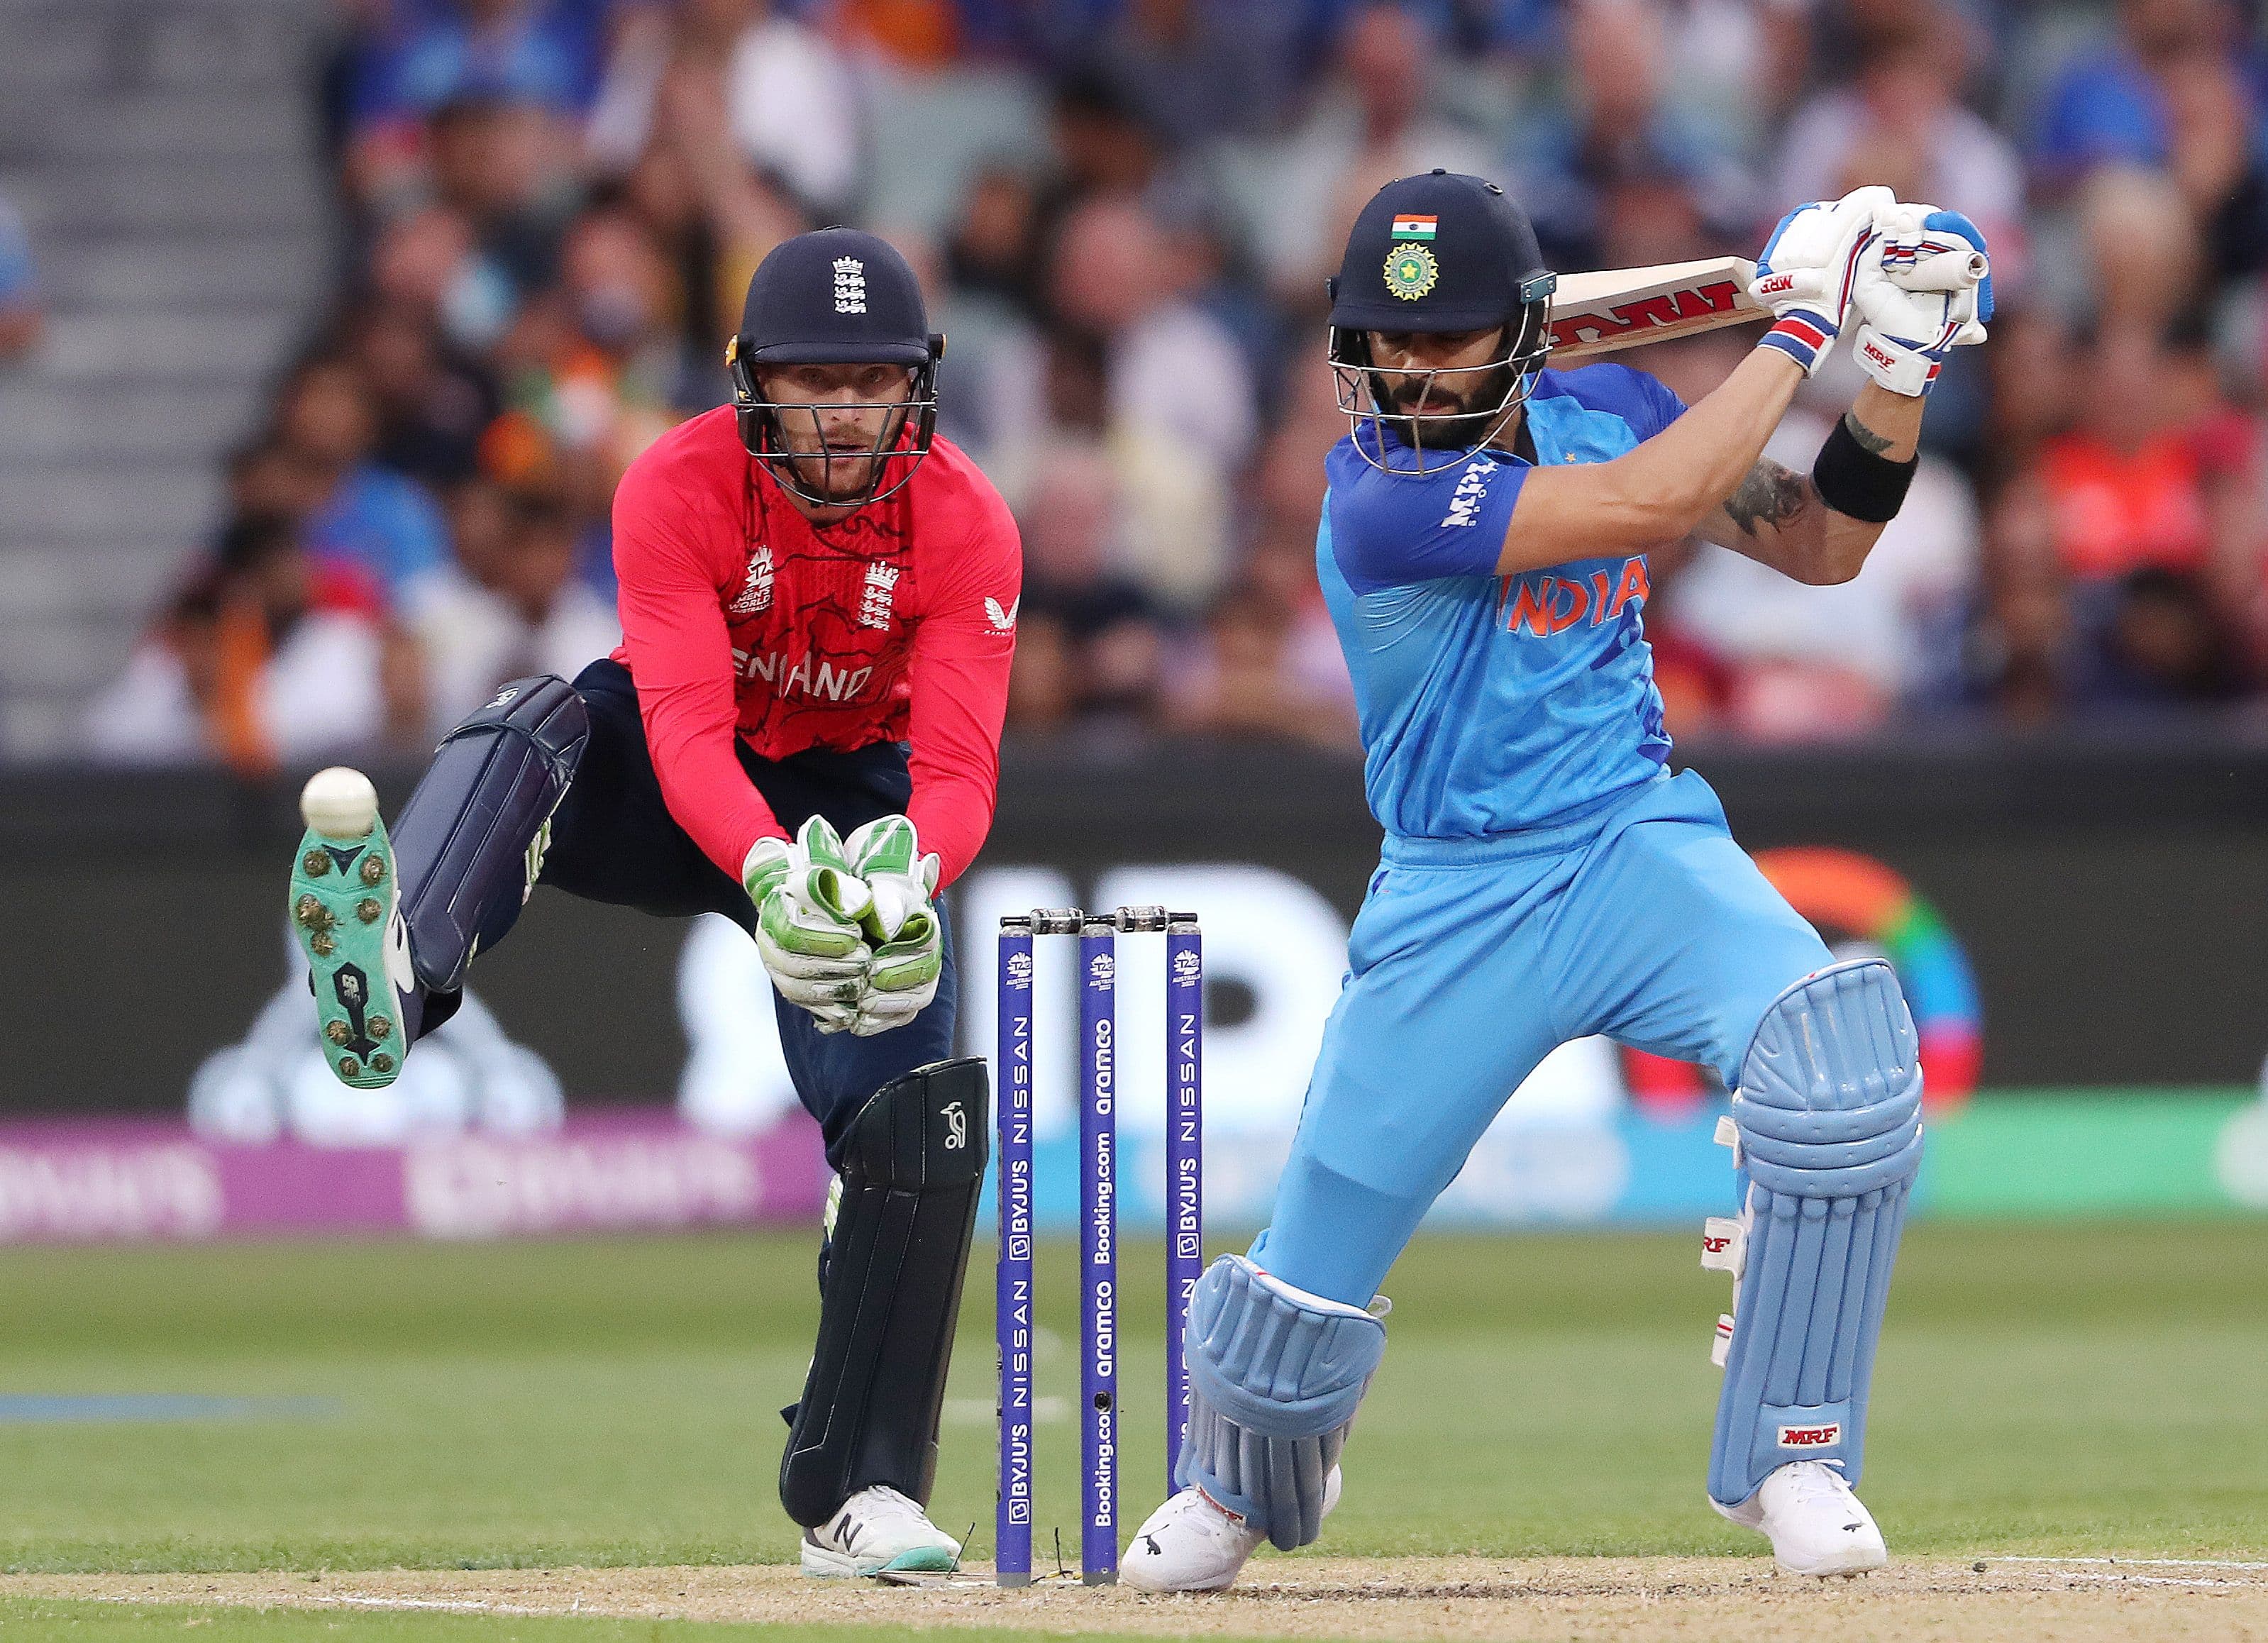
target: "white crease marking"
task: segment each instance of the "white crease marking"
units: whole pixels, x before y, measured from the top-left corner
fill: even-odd
[[[538,1617],[558,1611],[475,1600],[430,1599],[342,1594],[308,1595],[317,1602],[342,1604],[372,1609],[485,1612]]]
[[[2067,1581],[2108,1585],[2229,1588],[2256,1590],[2263,1589],[2260,1582],[2199,1576],[2171,1576],[2125,1575],[2110,1573],[2070,1573],[2064,1577]]]
[[[2268,1570],[2268,1561],[2181,1559],[2074,1556],[2060,1558],[2043,1557],[1993,1557],[1982,1559],[1988,1563],[2067,1566],[2084,1565],[2099,1566]]]

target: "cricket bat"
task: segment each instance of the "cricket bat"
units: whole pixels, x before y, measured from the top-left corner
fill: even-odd
[[[1770,313],[1747,294],[1756,269],[1750,260],[1724,255],[1671,264],[1561,275],[1551,299],[1552,364],[1573,365],[1629,348],[1766,319]],[[1891,280],[1910,291],[1954,291],[1975,284],[1990,271],[1984,254],[1966,248],[1935,251],[1926,243],[1896,242],[1907,251],[1902,265],[1889,267]]]
[[[1723,256],[1663,265],[1560,275],[1551,301],[1551,365],[1574,365],[1634,346],[1694,335],[1770,317],[1769,311],[1750,299],[1747,288],[1756,274],[1754,262],[1739,257]]]

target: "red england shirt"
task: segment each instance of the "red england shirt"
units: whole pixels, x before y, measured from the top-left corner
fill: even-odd
[[[657,441],[629,468],[614,497],[614,548],[623,643],[615,653],[635,680],[655,771],[673,818],[734,880],[755,841],[784,833],[735,756],[736,740],[769,760],[816,748],[850,750],[888,740],[909,741],[912,795],[908,811],[924,849],[939,853],[946,883],[973,861],[991,824],[1021,571],[1020,537],[1009,510],[971,460],[941,438],[901,490],[831,526],[814,527],[743,447],[729,406],[692,418]]]

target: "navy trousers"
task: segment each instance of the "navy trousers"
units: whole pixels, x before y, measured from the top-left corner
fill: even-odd
[[[585,667],[572,683],[589,711],[590,736],[574,779],[553,818],[552,840],[538,882],[588,900],[632,907],[658,917],[681,917],[715,911],[753,932],[755,910],[741,884],[708,858],[670,814],[654,771],[630,674],[619,662],[603,659]],[[953,1056],[958,978],[950,925],[946,927],[942,975],[934,1001],[905,1025],[871,1037],[821,1034],[811,1015],[773,994],[748,999],[749,1008],[774,1007],[786,1062],[800,1101],[821,1125],[830,1162],[839,1167],[838,1146],[861,1105],[880,1087],[917,1067]],[[883,742],[849,753],[815,749],[773,762],[739,748],[741,763],[780,823],[792,833],[813,814],[822,815],[843,834],[879,817],[904,812],[912,791],[905,746]]]

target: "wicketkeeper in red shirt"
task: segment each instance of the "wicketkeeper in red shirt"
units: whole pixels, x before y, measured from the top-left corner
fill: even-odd
[[[614,547],[624,644],[570,683],[551,675],[518,680],[450,733],[389,834],[361,773],[332,769],[310,779],[291,888],[292,927],[309,955],[323,1048],[336,1075],[356,1088],[389,1084],[416,1040],[454,1013],[471,960],[506,935],[535,883],[671,917],[719,911],[751,932],[770,976],[786,1063],[841,1178],[821,1257],[822,1323],[779,1480],[809,1573],[950,1569],[960,1548],[926,1519],[946,1367],[987,1152],[989,1094],[983,1062],[954,1056],[954,956],[938,893],[970,866],[990,829],[1020,580],[1020,547],[1010,512],[969,459],[934,433],[940,338],[929,332],[917,279],[900,253],[874,235],[833,227],[784,242],[758,268],[728,357],[735,402],[680,425],[632,464],[614,501]]]

